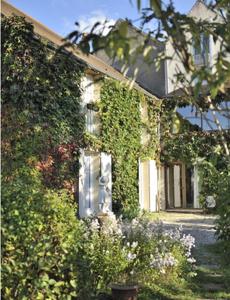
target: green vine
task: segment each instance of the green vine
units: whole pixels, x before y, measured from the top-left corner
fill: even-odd
[[[2,151],[4,159],[3,168],[3,173],[11,173],[21,166],[35,165],[43,174],[44,184],[49,187],[71,189],[76,179],[76,174],[78,167],[78,149],[83,145],[84,117],[80,112],[80,84],[83,68],[74,58],[52,48],[34,34],[32,24],[27,23],[23,17],[15,16],[11,17],[3,17],[2,22],[2,106],[3,113],[2,118]]]
[[[145,158],[155,158],[155,153],[158,148],[156,126],[157,120],[155,117],[158,110],[155,111],[154,104],[142,94],[115,81],[106,79],[103,83],[101,91],[101,98],[100,107],[102,127],[101,133],[102,145],[103,150],[112,154],[113,164],[112,162],[113,170],[112,174],[113,178],[113,207],[115,212],[124,214],[129,217],[135,216],[139,210],[138,191],[138,161],[140,157]],[[148,107],[148,118],[151,122],[143,122],[141,115],[140,106],[144,102]],[[141,139],[143,128],[146,128],[149,135],[148,145],[142,146]]]
[[[142,135],[147,133],[148,138],[147,142],[143,144],[140,153],[140,159],[143,160],[153,159],[157,161],[158,163],[160,160],[160,120],[161,102],[160,100],[156,100],[148,98],[143,96],[141,100],[144,105],[147,109],[147,116],[143,121],[143,116],[142,119]]]
[[[76,261],[73,256],[81,235],[79,223],[76,218],[76,207],[73,195],[73,188],[77,178],[79,149],[83,145],[84,117],[80,112],[81,102],[80,80],[84,69],[74,58],[49,46],[34,33],[32,24],[27,23],[23,17],[2,17],[2,118],[2,197],[4,201],[2,209],[2,298],[7,299],[45,299],[76,298],[76,283],[77,278]]]

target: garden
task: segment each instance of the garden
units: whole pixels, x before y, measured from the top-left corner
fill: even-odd
[[[42,41],[34,35],[32,26],[21,17],[2,18],[2,200],[2,299],[111,299],[111,289],[115,286],[138,286],[139,292],[138,299],[176,299],[164,294],[165,284],[172,286],[188,286],[196,275],[195,260],[193,256],[195,241],[191,235],[184,234],[180,228],[172,230],[164,227],[161,222],[152,220],[138,211],[137,176],[137,158],[141,150],[139,138],[141,127],[137,114],[136,127],[131,131],[133,119],[127,123],[125,130],[130,133],[132,140],[127,142],[134,156],[128,163],[123,159],[122,152],[114,144],[114,137],[106,117],[113,114],[114,108],[108,101],[111,89],[115,95],[119,106],[120,101],[127,101],[131,93],[134,100],[132,109],[135,113],[139,107],[141,95],[108,80],[104,84],[101,110],[105,112],[102,121],[104,125],[103,147],[111,151],[117,161],[114,181],[117,216],[111,215],[104,220],[95,216],[81,221],[77,217],[76,190],[76,174],[79,169],[78,161],[80,148],[86,148],[89,142],[84,133],[84,117],[80,108],[81,95],[80,82],[85,66],[66,53],[57,50],[46,41]],[[229,249],[229,171],[215,139],[209,152],[208,160],[202,162],[202,172],[205,179],[204,192],[216,182],[214,192],[218,200],[217,212],[219,215],[217,229],[219,236],[224,242],[224,250],[227,257]],[[171,137],[165,137],[164,157],[176,155],[182,144],[179,140],[171,145]],[[187,159],[191,154],[199,156],[198,150],[208,136],[203,137],[199,144],[195,138],[184,152]],[[119,115],[128,118],[130,106],[126,105]],[[144,156],[159,155],[160,149],[156,148],[153,153],[145,152]],[[148,128],[155,142],[157,132],[151,127]],[[154,129],[156,112],[150,111]],[[207,181],[207,173],[212,175],[212,182]],[[121,177],[126,186],[121,185]]]

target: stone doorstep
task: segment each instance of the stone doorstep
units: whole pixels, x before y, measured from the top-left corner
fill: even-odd
[[[204,210],[202,209],[195,209],[183,208],[185,209],[181,208],[172,208],[170,209],[166,209],[165,211],[169,213],[177,213],[192,214],[204,214]]]

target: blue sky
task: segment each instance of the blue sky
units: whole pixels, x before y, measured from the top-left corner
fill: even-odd
[[[113,22],[120,18],[124,18],[127,17],[133,20],[138,19],[137,9],[135,8],[136,0],[84,0],[8,0],[12,5],[21,10],[42,23],[60,35],[64,36],[69,33],[75,28],[73,24],[77,21],[80,22],[82,30],[88,25],[91,25],[97,21],[103,21],[107,18]],[[195,0],[174,0],[175,6],[180,12],[187,13],[191,8],[195,2]],[[149,2],[146,0],[142,0],[143,4]],[[133,5],[130,3],[133,2]]]

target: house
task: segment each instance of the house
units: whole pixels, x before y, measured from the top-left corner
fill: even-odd
[[[150,145],[154,148],[159,148],[162,131],[158,114],[155,115],[154,126],[151,131],[155,138],[154,145],[149,141],[153,138],[141,124],[149,125],[151,121],[148,112],[149,108],[154,109],[163,98],[177,92],[178,88],[174,83],[174,76],[179,67],[184,68],[173,61],[162,61],[158,70],[152,66],[145,63],[139,57],[133,65],[127,66],[126,75],[121,73],[122,64],[110,60],[103,51],[93,55],[84,55],[77,47],[66,49],[71,51],[76,60],[85,65],[84,75],[81,80],[82,96],[82,111],[85,115],[85,129],[89,139],[96,140],[106,132],[101,124],[101,117],[97,109],[103,97],[103,80],[109,78],[120,86],[124,86],[127,91],[134,90],[146,99],[140,102],[136,112],[140,117],[138,128],[140,132],[138,143],[140,149]],[[129,190],[130,186],[123,184],[127,190],[121,192],[124,198],[122,201],[126,201],[125,194],[133,192],[132,199],[139,202],[139,208],[149,211],[183,208],[200,208],[199,199],[199,191],[200,187],[198,169],[196,163],[189,164],[181,159],[162,161],[152,154],[141,155],[141,151],[136,149],[137,156],[131,159],[131,155],[119,154],[119,160],[132,160],[132,168],[134,176],[132,185],[135,185],[133,191]],[[109,147],[86,147],[81,149],[79,159],[80,167],[79,172],[76,176],[78,181],[77,194],[80,217],[85,217],[99,212],[102,208],[106,211],[112,211],[116,205],[114,200],[119,189],[123,189],[122,182],[117,183],[112,179],[120,175],[114,155],[113,146]],[[29,22],[33,24],[35,34],[47,40],[56,47],[61,46],[63,42],[62,38],[43,25],[6,2],[2,0],[2,12],[4,16],[17,15],[22,16]],[[198,51],[194,51],[194,57],[198,64],[210,62],[217,52],[210,38],[202,40],[205,45],[209,44],[208,50],[204,57]],[[192,16],[208,16],[212,19],[213,15],[201,1],[197,1],[189,13]],[[172,52],[172,46],[150,41],[153,48],[151,54],[154,59],[161,50]],[[143,39],[143,34],[133,27],[129,25],[128,34],[141,43]],[[183,119],[178,113],[174,113],[175,120],[169,122],[173,133],[178,133],[174,127],[176,121],[181,124],[190,123]],[[111,124],[122,132],[126,116],[119,124]],[[125,170],[124,180],[131,176],[129,170]],[[126,132],[123,143],[127,146],[128,137]],[[139,70],[133,82],[132,78],[137,67]],[[130,116],[134,121],[136,116],[130,112]],[[123,21],[119,20],[118,25]]]
[[[80,165],[79,174],[75,174],[78,179],[77,196],[80,217],[85,217],[98,212],[103,204],[105,210],[112,210],[113,187],[112,178],[113,159],[111,153],[93,148],[88,147],[80,149],[79,163]],[[85,66],[84,76],[81,81],[82,97],[82,111],[85,115],[85,126],[86,134],[95,137],[101,133],[100,122],[97,112],[92,107],[100,102],[101,94],[101,83],[104,78],[109,78],[119,85],[124,86],[124,90],[133,90],[135,95],[140,94],[151,102],[155,102],[159,99],[144,87],[135,82],[131,79],[101,60],[97,57],[92,55],[85,55],[76,47],[68,49],[76,60]],[[143,162],[140,157],[139,163],[140,179],[140,195],[141,207],[153,211],[157,209],[157,204],[156,200],[157,196],[157,168],[156,163],[153,159]],[[56,48],[63,44],[63,39],[55,33],[45,26],[6,2],[2,0],[2,14],[7,17],[14,15],[24,17],[26,21],[33,25],[36,38],[48,41],[49,46]],[[138,113],[140,116],[139,124],[144,117],[144,119],[148,118],[146,102],[138,105]],[[142,132],[138,144],[142,144],[148,142],[148,134]],[[135,181],[135,188],[138,188],[138,160],[135,159],[136,168],[134,167],[137,177]],[[133,120],[135,116],[130,115]]]

